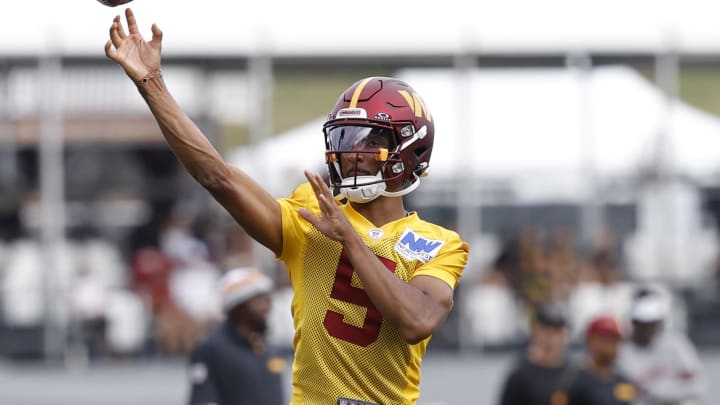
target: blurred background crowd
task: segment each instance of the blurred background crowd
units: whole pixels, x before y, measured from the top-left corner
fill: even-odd
[[[280,18],[244,27],[211,10],[229,6],[221,2],[199,9],[181,1],[177,13],[195,12],[213,23],[201,39],[162,10],[161,2],[137,2],[135,10],[143,27],[156,20],[166,32],[164,75],[178,100],[226,158],[260,181],[276,196],[286,196],[302,179],[303,169],[324,171],[321,123],[340,91],[362,76],[391,75],[408,81],[423,96],[436,121],[436,142],[428,178],[408,199],[408,206],[429,220],[457,230],[471,245],[470,261],[457,292],[455,309],[430,346],[456,352],[513,350],[527,340],[529,314],[543,303],[567,304],[572,340],[579,343],[588,321],[599,312],[610,312],[625,321],[634,292],[642,286],[657,288],[673,304],[668,326],[686,333],[699,348],[720,345],[720,41],[708,40],[707,19],[692,20],[684,6],[643,2],[654,13],[597,6],[594,13],[569,13],[588,24],[567,24],[561,13],[542,13],[547,19],[515,21],[525,34],[507,32],[507,24],[494,23],[490,11],[480,16],[415,14],[417,26],[455,20],[450,29],[414,30],[411,38],[387,39],[385,26],[370,25],[362,40],[330,41],[326,32]],[[290,294],[284,268],[244,234],[208,195],[180,168],[131,83],[101,53],[112,11],[90,3],[83,22],[56,35],[48,19],[26,34],[0,36],[0,356],[10,359],[59,359],[70,364],[87,364],[95,359],[181,358],[220,317],[217,279],[231,268],[251,265],[264,269],[275,281],[269,337],[273,343],[291,350]],[[45,15],[62,15],[61,6],[47,0]],[[8,15],[0,16],[0,26],[21,29]],[[220,25],[230,30],[225,36],[212,36]],[[298,29],[272,31],[269,24]],[[616,20],[620,14],[646,17]],[[520,17],[504,8],[496,13]]]

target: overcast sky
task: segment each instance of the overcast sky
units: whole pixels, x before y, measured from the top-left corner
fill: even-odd
[[[662,49],[670,36],[679,49],[689,51],[720,51],[720,32],[717,28],[720,15],[720,2],[712,0],[612,0],[592,1],[570,0],[530,0],[526,1],[472,0],[413,1],[405,0],[366,0],[355,2],[332,0],[291,1],[287,0],[253,1],[231,0],[136,0],[130,4],[136,13],[144,33],[148,33],[151,22],[157,22],[165,32],[165,52],[174,54],[191,53],[247,53],[257,49],[260,44],[279,54],[308,53],[396,53],[401,52],[482,50],[493,51],[529,51],[587,49],[632,50]],[[50,46],[60,47],[64,53],[101,54],[112,17],[124,9],[106,7],[94,0],[5,0],[0,16],[0,54],[31,55],[41,53]]]

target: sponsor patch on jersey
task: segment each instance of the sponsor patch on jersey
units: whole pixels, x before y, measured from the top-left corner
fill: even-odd
[[[381,229],[377,228],[373,228],[368,231],[370,239],[376,241],[380,239],[381,239],[385,232]]]
[[[395,246],[395,251],[405,258],[412,260],[418,260],[424,263],[426,263],[432,259],[437,255],[445,241],[427,239],[419,235],[410,229],[406,229]]]

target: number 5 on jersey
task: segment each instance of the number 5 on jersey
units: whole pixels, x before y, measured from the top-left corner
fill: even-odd
[[[374,342],[378,338],[383,317],[379,311],[373,304],[364,289],[350,285],[354,270],[343,250],[340,257],[330,297],[339,300],[367,308],[362,328],[345,323],[343,314],[330,310],[326,312],[323,324],[331,336],[364,347]],[[388,259],[378,256],[379,260],[394,274],[396,267],[396,263]]]

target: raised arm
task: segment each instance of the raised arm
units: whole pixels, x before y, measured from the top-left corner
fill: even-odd
[[[126,73],[136,84],[140,93],[147,103],[171,149],[192,177],[211,193],[214,197],[253,238],[277,254],[281,253],[282,245],[281,214],[279,203],[266,191],[244,172],[230,165],[226,164],[219,153],[195,124],[180,107],[169,92],[163,80],[161,72],[161,44],[163,35],[157,25],[152,25],[152,38],[148,43],[140,34],[133,12],[129,8],[125,11],[128,33],[123,27],[119,16],[115,16],[110,31],[110,37],[105,46],[105,54],[123,68]]]

